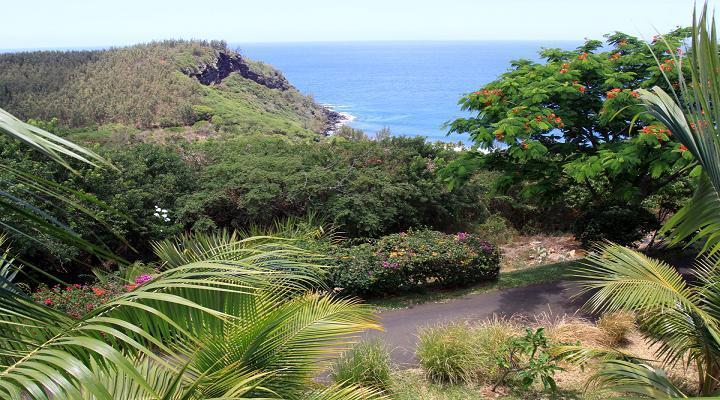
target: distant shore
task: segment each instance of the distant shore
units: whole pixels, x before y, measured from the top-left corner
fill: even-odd
[[[342,112],[336,111],[337,106],[330,104],[321,104],[327,111],[328,122],[327,127],[325,134],[326,136],[330,136],[336,132],[339,128],[355,120],[357,117],[347,112]]]

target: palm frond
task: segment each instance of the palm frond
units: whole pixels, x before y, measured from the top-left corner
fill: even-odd
[[[363,388],[352,385],[345,386],[339,385],[335,385],[307,394],[304,400],[385,400],[390,398],[390,397],[372,389]]]
[[[27,144],[37,150],[43,153],[59,164],[70,170],[74,170],[67,161],[66,158],[72,158],[88,164],[96,166],[101,165],[112,166],[109,162],[94,152],[71,142],[58,136],[54,135],[39,128],[21,121],[3,109],[0,109],[0,133],[8,135]]]
[[[574,275],[579,281],[582,287],[582,293],[593,293],[585,306],[594,312],[601,311],[637,310],[641,311],[662,308],[674,308],[679,304],[692,309],[696,309],[696,296],[676,270],[664,262],[650,258],[641,253],[612,243],[597,245],[575,271]]]
[[[216,232],[206,233],[197,232],[193,233],[187,233],[153,244],[154,252],[167,268],[171,268],[203,260],[227,261],[246,260],[251,259],[261,267],[274,268],[280,268],[290,271],[301,271],[307,276],[322,275],[328,267],[319,263],[325,258],[292,245],[294,241],[282,238],[266,236],[256,236],[243,238],[236,232],[230,232],[226,230],[221,230]],[[283,253],[284,262],[280,264],[273,260],[268,263],[263,260],[268,253]],[[320,285],[321,281],[314,281],[314,285]]]
[[[296,399],[328,358],[340,350],[364,329],[378,329],[371,309],[350,300],[340,300],[314,294],[297,295],[307,291],[309,278],[298,272],[312,270],[300,266],[295,256],[274,244],[270,250],[261,241],[255,246],[248,241],[245,256],[232,261],[199,261],[164,270],[153,279],[76,320],[11,292],[0,289],[0,398],[17,398],[23,394],[35,399],[47,399],[47,393],[54,393],[60,398],[71,398],[79,392],[97,399],[116,398],[114,392],[131,392],[154,398],[169,396],[166,387],[170,381],[175,382],[173,392],[184,396],[166,398],[239,398],[276,397],[277,392]],[[295,268],[277,268],[286,261]]]
[[[601,385],[610,387],[614,390],[631,394],[643,396],[648,396],[654,399],[686,398],[687,396],[669,380],[663,371],[646,364],[641,364],[620,360],[611,360],[603,362],[598,372],[592,377],[591,382],[595,382]]]

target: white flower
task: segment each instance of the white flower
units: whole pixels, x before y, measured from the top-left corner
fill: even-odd
[[[160,217],[159,213],[156,212],[153,214],[154,216],[159,218]]]

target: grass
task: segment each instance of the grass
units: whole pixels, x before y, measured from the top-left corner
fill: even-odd
[[[418,341],[417,355],[429,381],[437,383],[465,383],[476,382],[493,383],[497,381],[500,372],[497,361],[502,355],[502,350],[509,340],[518,333],[519,329],[511,321],[500,318],[493,318],[481,323],[455,323],[442,326],[425,328],[419,332]]]
[[[511,400],[534,399],[552,399],[552,395],[536,390],[500,390],[496,393],[491,390],[492,385],[482,384],[464,384],[452,385],[432,383],[424,379],[424,372],[419,369],[396,371],[393,375],[390,400],[463,400],[498,399]],[[608,398],[607,393],[602,391],[595,393],[590,391],[585,392],[582,385],[572,386],[566,386],[560,389],[556,399],[600,400]]]
[[[578,260],[574,260],[542,265],[509,272],[501,272],[499,278],[493,282],[487,282],[469,287],[451,290],[430,290],[389,297],[368,300],[368,303],[377,307],[386,309],[405,308],[413,305],[431,302],[441,302],[465,296],[483,293],[495,290],[526,286],[533,284],[552,282],[568,279],[570,267],[577,265]]]
[[[356,344],[335,362],[331,375],[334,381],[341,384],[356,384],[360,386],[382,390],[387,390],[390,382],[390,354],[383,344],[378,340],[368,340]]]

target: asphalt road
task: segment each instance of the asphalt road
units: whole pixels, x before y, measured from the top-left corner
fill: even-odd
[[[577,313],[584,300],[572,296],[577,293],[575,289],[562,282],[554,282],[501,290],[467,296],[440,303],[425,303],[402,309],[385,310],[379,313],[380,321],[384,327],[385,332],[370,332],[368,336],[380,337],[390,349],[393,363],[399,366],[408,366],[416,364],[415,351],[418,328],[452,322],[484,320],[494,315],[510,317],[515,316],[530,316],[545,312],[555,315],[572,315]]]

